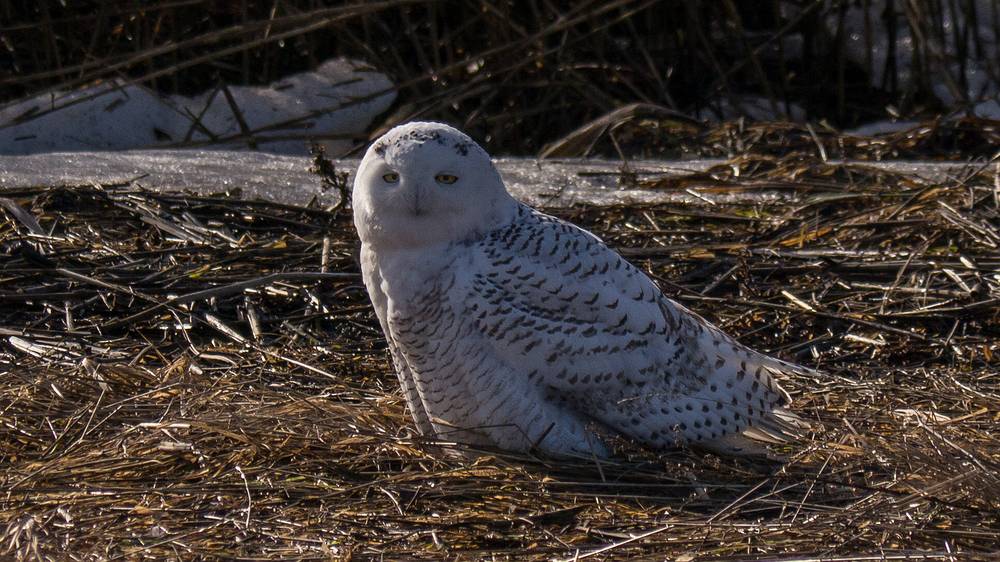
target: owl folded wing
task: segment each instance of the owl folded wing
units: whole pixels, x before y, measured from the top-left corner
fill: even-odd
[[[475,332],[488,342],[496,359],[506,366],[506,376],[523,377],[544,388],[548,400],[555,401],[598,423],[655,447],[720,440],[742,432],[759,439],[784,440],[794,433],[798,420],[782,408],[789,397],[775,382],[774,374],[806,370],[749,350],[679,304],[666,298],[648,277],[586,231],[534,211],[518,227],[495,232],[476,244],[473,266],[459,273],[453,290]]]

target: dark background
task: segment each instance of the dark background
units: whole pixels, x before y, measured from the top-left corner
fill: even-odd
[[[780,115],[791,101],[805,108],[809,120],[842,129],[890,116],[927,117],[960,108],[943,107],[930,90],[940,78],[941,46],[951,34],[967,47],[952,56],[986,57],[987,49],[977,31],[985,22],[997,31],[997,8],[985,15],[969,0],[896,0],[874,7],[865,2],[788,0],[648,1],[424,1],[339,2],[312,0],[7,1],[0,3],[0,103],[50,89],[68,89],[121,75],[163,92],[193,94],[219,84],[265,84],[337,56],[357,58],[388,74],[400,90],[396,105],[376,126],[416,117],[442,119],[464,127],[496,153],[531,154],[580,125],[630,103],[641,102],[692,114],[727,96],[752,93],[769,99]],[[883,68],[852,63],[845,53],[847,34],[895,33],[903,25],[914,35],[913,81],[900,81],[891,55]],[[847,29],[842,18],[849,5],[869,6],[869,29]],[[947,28],[941,23],[959,13],[968,26]],[[872,88],[872,72],[885,77],[883,88]],[[965,68],[951,78],[963,85]]]

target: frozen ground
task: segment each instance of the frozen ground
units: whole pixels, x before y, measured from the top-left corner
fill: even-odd
[[[19,156],[0,156],[0,190],[25,186],[125,182],[132,180],[151,190],[188,190],[200,193],[230,192],[237,196],[301,205],[314,201],[323,206],[336,204],[338,197],[335,190],[324,191],[317,176],[309,172],[311,158],[240,151],[202,150],[156,150],[150,151],[56,153]],[[498,167],[512,192],[519,198],[535,205],[558,207],[584,203],[601,205],[686,200],[698,197],[723,202],[723,194],[693,194],[689,192],[626,188],[619,184],[621,163],[616,161],[590,160],[539,160],[528,158],[497,159]],[[688,161],[632,161],[629,168],[641,177],[645,174],[686,174],[720,164],[722,160],[692,160]],[[866,165],[911,172],[927,177],[944,179],[968,165],[958,163],[889,162]],[[358,160],[336,160],[337,168],[354,174]]]
[[[341,154],[353,145],[352,140],[363,136],[373,118],[390,107],[396,96],[392,84],[386,76],[358,63],[342,59],[326,61],[313,71],[294,75],[264,87],[229,86],[217,88],[193,97],[179,96],[163,97],[140,85],[130,84],[120,79],[70,92],[54,92],[19,101],[0,108],[0,154],[28,154],[44,152],[96,151],[188,146],[227,149],[254,149],[272,153],[307,154],[309,139],[322,141],[330,154]]]
[[[241,151],[201,150],[155,150],[151,151],[57,153],[0,157],[0,189],[38,185],[108,183],[134,180],[146,188],[160,190],[188,190],[199,193],[230,191],[239,196],[302,205],[314,200],[319,205],[334,205],[339,198],[335,190],[324,191],[318,177],[309,171],[312,158]],[[568,161],[524,159],[499,159],[497,164],[512,191],[521,198],[537,204],[564,205],[580,202],[599,204],[651,201],[663,198],[663,194],[644,190],[622,190],[618,184],[619,163],[606,161]],[[633,165],[636,170],[661,173],[673,170],[684,172],[703,169],[717,161],[699,160],[680,162],[640,162]],[[334,160],[336,167],[353,175],[359,160]]]

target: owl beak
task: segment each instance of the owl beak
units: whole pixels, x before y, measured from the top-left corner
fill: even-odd
[[[422,185],[417,185],[413,191],[413,213],[416,217],[426,213],[426,209],[423,201],[424,189]]]

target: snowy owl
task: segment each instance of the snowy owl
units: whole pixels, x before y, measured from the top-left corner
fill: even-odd
[[[360,238],[363,278],[383,330],[409,410],[421,434],[443,440],[521,452],[534,451],[561,456],[608,456],[608,438],[616,433],[656,449],[693,443],[717,451],[738,454],[751,444],[744,436],[770,441],[787,439],[801,422],[784,408],[790,398],[776,383],[775,374],[808,372],[803,368],[750,350],[680,304],[665,297],[651,279],[586,230],[537,211],[511,197],[486,151],[461,131],[439,123],[415,122],[395,127],[371,145],[358,168],[353,187],[354,221]]]

